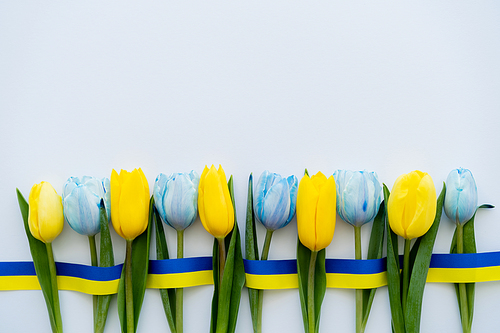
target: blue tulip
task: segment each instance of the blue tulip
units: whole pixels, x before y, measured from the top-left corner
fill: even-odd
[[[288,224],[295,214],[297,194],[298,185],[298,181],[296,177],[292,175],[287,178],[283,178],[280,174],[272,173],[266,170],[261,175],[256,185],[254,192],[254,211],[257,218],[267,229],[273,231],[282,228]]]
[[[103,198],[109,222],[110,218],[110,202],[109,179],[105,178],[101,180],[93,177],[85,176],[81,178],[75,177],[70,177],[64,185],[62,196],[63,208],[64,216],[71,228],[80,234],[88,236],[92,236],[96,234],[100,231],[100,224],[99,211],[101,198]]]
[[[336,182],[337,200],[337,212],[344,221],[354,226],[358,227],[372,220],[377,215],[382,198],[382,187],[375,172],[341,170],[337,170],[333,175]]]
[[[198,190],[199,176],[196,172],[192,171],[189,173],[174,173],[167,176],[163,174],[158,175],[155,182],[153,192],[155,202],[155,206],[163,222],[169,225],[178,231],[183,230],[191,225],[197,217],[197,210]]]
[[[478,198],[476,184],[473,176],[470,170],[461,168],[451,171],[449,174],[446,181],[446,190],[444,206],[445,212],[448,217],[449,218],[457,223],[463,224],[471,219],[475,212],[476,211]]]

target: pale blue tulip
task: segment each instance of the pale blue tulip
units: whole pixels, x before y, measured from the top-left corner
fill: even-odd
[[[337,170],[333,175],[336,182],[337,200],[337,211],[340,217],[346,222],[354,226],[358,227],[372,220],[377,215],[382,198],[382,187],[375,172],[341,170]]]
[[[471,219],[475,212],[477,207],[477,203],[478,199],[476,183],[472,174],[468,169],[459,168],[452,171],[449,174],[446,181],[446,190],[444,206],[446,215],[452,220],[457,223],[463,224]]]
[[[158,175],[155,182],[153,192],[155,202],[155,206],[163,222],[169,225],[178,231],[183,230],[188,227],[193,223],[197,216],[198,185],[200,177],[196,172],[192,171],[189,173],[174,173],[167,176],[163,174]]]
[[[287,178],[283,178],[280,174],[272,173],[266,170],[261,175],[255,187],[254,194],[254,211],[257,218],[268,230],[274,231],[287,225],[291,220],[295,213],[298,185],[298,181],[296,177],[292,175]]]
[[[63,190],[62,197],[64,217],[72,229],[80,234],[88,236],[92,236],[96,234],[100,231],[100,224],[99,211],[101,198],[104,200],[106,210],[109,222],[110,216],[110,204],[109,181],[106,177],[101,180],[93,177],[85,176],[80,179],[79,177],[70,177],[64,185]]]

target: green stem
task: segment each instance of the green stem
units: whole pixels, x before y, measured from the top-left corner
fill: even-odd
[[[258,298],[257,329],[257,333],[261,333],[262,331],[262,324],[263,302],[263,290],[259,290],[258,293]],[[268,258],[269,251],[271,242],[271,240],[274,230],[270,230],[268,229],[266,233],[261,259],[262,260],[267,260]]]
[[[51,283],[53,294],[53,307],[54,315],[55,319],[56,329],[58,333],[63,333],[62,326],[62,319],[60,311],[60,305],[58,293],[57,276],[56,267],[53,255],[52,244],[50,243],[45,243],[46,247],[49,264],[49,271],[51,279]]]
[[[316,251],[311,251],[311,255],[308,276],[308,291],[307,295],[308,313],[308,321],[309,333],[316,333],[315,324],[315,317],[314,298],[315,282],[314,284],[315,274],[315,269],[317,256],[318,252]]]
[[[356,332],[361,333],[364,331],[363,322],[363,289],[357,289],[356,292]],[[361,226],[354,226],[355,242],[355,260],[362,260],[361,241]]]
[[[460,309],[462,329],[464,333],[469,332],[468,325],[469,320],[468,317],[468,305],[466,289],[466,285],[463,283],[458,283],[459,287]],[[463,224],[457,223],[457,253],[462,254],[464,250],[463,239]]]
[[[176,293],[176,333],[183,333],[183,288],[177,288]],[[177,230],[177,258],[183,258],[184,238],[184,230]]]
[[[93,236],[88,236],[90,249],[91,259],[91,264],[96,267],[98,266],[97,251],[96,246],[95,235],[91,235]],[[93,307],[94,325],[96,324],[97,308],[97,295],[93,295]]]
[[[133,297],[132,274],[132,246],[133,240],[127,240],[126,243],[125,273],[125,293],[126,309],[126,313],[127,333],[134,333],[134,318]]]
[[[406,308],[407,296],[410,276],[409,275],[409,263],[410,251],[411,239],[405,239],[404,246],[404,251],[403,272],[403,282],[402,301],[402,305],[403,315],[405,314]]]
[[[224,238],[217,238],[219,251],[219,285],[222,286],[222,281],[224,269],[225,265],[226,255],[225,243]]]

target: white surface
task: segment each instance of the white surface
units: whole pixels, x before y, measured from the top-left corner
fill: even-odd
[[[390,188],[398,176],[418,168],[431,174],[439,191],[449,171],[460,166],[471,169],[477,181],[480,203],[500,204],[499,192],[500,110],[500,5],[495,2],[421,2],[417,4],[382,2],[333,3],[326,0],[307,5],[289,1],[239,3],[95,1],[47,2],[5,1],[0,4],[0,170],[3,177],[0,188],[0,261],[31,260],[15,193],[17,186],[27,198],[32,185],[46,179],[59,191],[68,176],[109,176],[112,169],[142,167],[152,188],[156,174],[203,169],[204,164],[222,164],[228,175],[234,174],[237,215],[241,228],[244,224],[248,173],[258,176],[264,170],[301,176],[306,166],[312,174],[320,170],[329,175],[338,168],[374,170]],[[0,293],[0,332],[50,332],[50,328],[42,294],[36,291]],[[424,296],[421,332],[461,332],[458,311],[453,285],[428,284]],[[265,292],[263,325],[265,332],[303,332],[297,289]],[[329,289],[323,304],[320,331],[354,332],[354,291]],[[64,291],[60,293],[65,332],[88,332],[92,331],[91,296]],[[185,332],[208,332],[212,286],[186,289],[185,294]],[[473,331],[492,332],[500,323],[497,313],[500,283],[478,283]],[[89,264],[88,241],[67,226],[53,244],[56,260]],[[478,213],[476,227],[478,251],[500,251],[499,209]],[[157,290],[147,290],[137,332],[169,331]],[[353,229],[338,218],[333,243],[327,248],[327,258],[354,258]],[[378,290],[366,332],[390,332],[390,315],[386,287]],[[270,259],[295,258],[296,220],[275,235],[271,248]],[[197,221],[186,233],[186,256],[211,255],[212,238]],[[454,226],[445,216],[441,222],[434,253],[447,253]],[[247,292],[243,290],[236,332],[252,332]],[[125,242],[112,231],[116,262],[123,262]],[[106,332],[119,332],[116,304],[112,302]],[[171,252],[175,247],[174,232],[166,229]],[[370,226],[363,228],[363,240],[367,245]],[[264,230],[259,226],[259,243],[263,242]]]

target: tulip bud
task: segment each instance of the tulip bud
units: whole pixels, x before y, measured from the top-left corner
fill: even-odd
[[[70,177],[65,184],[63,188],[62,199],[64,211],[64,216],[71,228],[82,235],[92,236],[100,232],[100,219],[99,212],[101,199],[105,200],[105,207],[108,214],[108,221],[110,212],[109,203],[109,191],[105,192],[105,183],[107,182],[109,187],[109,181],[106,177],[103,181],[93,177],[85,176],[81,178],[75,177]]]
[[[198,208],[201,222],[206,230],[216,238],[223,238],[234,228],[234,211],[224,171],[220,165],[218,170],[212,165],[210,169],[205,166],[199,182],[198,195]]]
[[[35,184],[32,188],[29,195],[29,210],[28,221],[31,234],[37,239],[45,243],[51,243],[62,231],[64,222],[62,200],[50,183],[42,181],[40,184]]]
[[[431,227],[435,218],[437,206],[435,187],[431,177],[426,173],[419,171],[415,171],[401,175],[395,182],[389,197],[387,209],[388,209],[388,217],[390,226],[394,233],[406,239],[411,239],[419,237],[425,234]]]
[[[267,229],[274,231],[287,225],[294,216],[295,212],[297,193],[297,188],[298,182],[296,177],[292,175],[287,178],[283,178],[278,174],[270,172],[266,170],[261,175],[256,185],[254,196],[254,211],[257,218]]]
[[[318,251],[326,247],[330,244],[334,234],[336,214],[336,187],[333,175],[327,179],[325,175],[319,172],[310,178],[307,174],[301,179],[298,190],[297,199],[297,219],[298,235],[301,243],[312,251]]]
[[[178,231],[183,230],[191,225],[196,218],[197,214],[198,185],[199,181],[199,177],[196,172],[192,171],[189,174],[185,173],[174,173],[167,176],[161,173],[156,179],[153,191],[155,202],[155,206],[163,222],[169,225]]]
[[[113,226],[116,232],[122,237],[127,240],[132,240],[141,234],[146,230],[148,224],[149,206],[149,188],[147,180],[141,168],[128,172],[125,170],[121,170],[119,175],[115,170],[112,170],[110,185],[111,191],[111,217]]]
[[[466,169],[461,168],[451,171],[449,174],[446,181],[446,192],[444,206],[445,212],[448,217],[449,218],[457,223],[463,224],[471,219],[475,212],[476,211],[478,198],[476,184],[473,176],[470,170]]]
[[[381,193],[382,187],[375,172],[339,170],[333,174],[336,183],[337,201],[337,211],[342,219],[346,222],[354,226],[358,227],[370,221],[376,216],[381,202]]]

